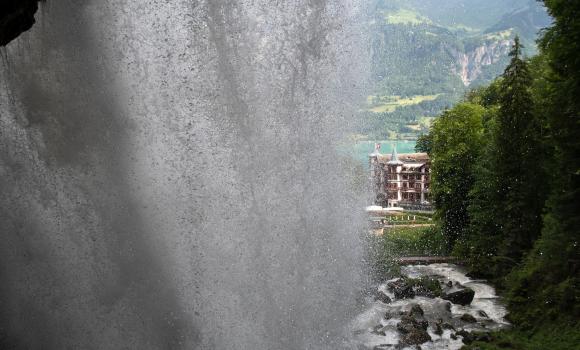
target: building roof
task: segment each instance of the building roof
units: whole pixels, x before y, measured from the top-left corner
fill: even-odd
[[[379,143],[375,143],[374,150],[369,156],[372,157],[377,157],[381,156],[380,150],[381,146],[381,144]]]
[[[404,163],[425,163],[429,161],[429,157],[427,153],[418,153],[396,154],[396,152],[392,152],[396,155],[397,160]],[[379,163],[386,164],[390,162],[394,155],[379,155],[377,158]]]
[[[422,163],[406,163],[403,165],[407,168],[419,168],[425,165],[425,162],[420,162]]]
[[[403,164],[403,162],[399,160],[398,155],[396,148],[397,147],[393,147],[393,150],[389,162],[388,160],[388,164],[396,165]]]

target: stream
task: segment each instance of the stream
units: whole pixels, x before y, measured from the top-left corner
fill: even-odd
[[[379,286],[376,295],[368,297],[368,307],[352,321],[351,329],[359,349],[371,349],[375,350],[390,349],[460,349],[464,344],[464,338],[473,338],[472,333],[484,338],[490,332],[511,326],[505,319],[507,310],[493,287],[482,280],[470,279],[462,267],[451,264],[434,264],[430,265],[413,265],[402,267],[401,276],[414,279],[429,278],[440,283],[445,294],[445,289],[449,292],[470,289],[474,292],[472,301],[467,305],[462,305],[445,300],[445,295],[439,297],[414,295],[403,299],[393,291],[393,287],[402,279],[392,279]]]

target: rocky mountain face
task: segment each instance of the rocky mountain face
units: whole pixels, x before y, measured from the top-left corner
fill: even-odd
[[[509,52],[515,36],[519,36],[525,48],[525,53],[529,58],[536,53],[535,40],[539,31],[550,25],[551,19],[540,2],[532,0],[378,0],[372,21],[371,68],[372,89],[369,93],[370,101],[393,101],[400,100],[417,102],[409,104],[400,104],[393,108],[382,108],[376,103],[365,110],[364,118],[366,125],[359,133],[375,138],[398,137],[411,139],[426,129],[431,122],[441,111],[459,101],[469,89],[488,84],[502,74],[509,61]]]
[[[42,0],[2,0],[0,3],[0,46],[4,46],[17,37],[23,32],[30,29],[35,22],[34,16],[38,9],[38,2]]]
[[[485,67],[491,66],[500,62],[507,57],[513,43],[513,39],[501,39],[494,42],[486,43],[471,50],[466,52],[460,51],[452,47],[449,48],[449,52],[457,63],[452,69],[453,73],[458,75],[466,87],[470,86],[475,81],[480,78]]]

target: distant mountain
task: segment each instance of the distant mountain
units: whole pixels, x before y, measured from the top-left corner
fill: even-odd
[[[525,40],[530,42],[534,42],[540,30],[549,26],[552,20],[543,7],[531,5],[511,12],[505,15],[495,24],[486,30],[485,33],[490,33],[497,32],[508,29],[512,29]]]
[[[395,137],[400,138],[414,138],[419,133],[426,131],[432,118],[448,106],[455,104],[467,90],[479,85],[486,84],[501,74],[509,59],[508,54],[516,34],[521,37],[530,55],[536,51],[535,39],[539,30],[549,25],[551,20],[542,6],[535,0],[382,0],[377,2],[373,19],[372,70],[375,89],[368,98],[365,116],[366,120],[365,127],[361,132],[375,138]]]
[[[474,30],[484,30],[495,24],[506,14],[521,8],[528,7],[533,0],[425,0],[385,0],[378,3],[380,7],[392,8],[395,7],[412,9],[439,25],[451,28],[459,28],[463,27]]]

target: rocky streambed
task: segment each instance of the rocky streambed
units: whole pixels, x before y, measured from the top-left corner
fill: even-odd
[[[451,264],[422,265],[407,266],[402,268],[400,277],[388,281],[377,288],[373,295],[368,297],[368,308],[352,322],[351,327],[358,348],[375,350],[392,349],[457,349],[476,340],[484,341],[489,338],[489,333],[510,326],[505,319],[507,312],[492,286],[483,281],[470,279],[461,267]]]

